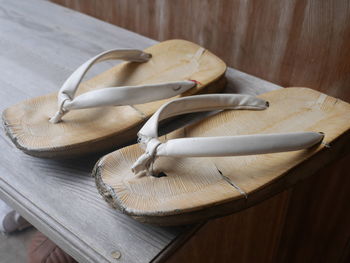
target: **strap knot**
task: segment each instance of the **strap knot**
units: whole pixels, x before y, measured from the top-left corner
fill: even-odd
[[[133,165],[132,167],[132,171],[137,175],[153,175],[153,164],[155,160],[156,156],[157,149],[161,143],[158,139],[154,138],[151,138],[147,143],[145,153],[140,156]]]
[[[59,123],[62,119],[62,118],[68,111],[64,109],[64,103],[68,100],[70,99],[65,99],[61,101],[59,106],[59,110],[56,112],[54,116],[49,119],[49,122],[54,124]]]

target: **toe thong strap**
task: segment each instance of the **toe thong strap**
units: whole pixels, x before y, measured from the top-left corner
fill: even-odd
[[[193,81],[177,81],[173,82],[144,85],[119,87],[110,87],[87,92],[79,96],[75,97],[75,95],[80,83],[87,72],[94,64],[108,60],[116,59],[135,62],[146,62],[151,58],[151,54],[146,53],[140,50],[121,49],[117,49],[104,52],[90,59],[75,70],[62,86],[58,94],[58,110],[54,116],[50,119],[51,124],[60,122],[64,114],[65,114],[70,110],[106,106],[132,105],[173,97],[188,90],[197,84]]]
[[[226,109],[238,109],[263,110],[268,107],[268,102],[258,98],[246,95],[226,94],[212,94],[187,97],[174,100],[164,105],[150,118],[139,132],[139,139],[141,147],[145,149],[145,153],[133,164],[132,169],[135,174],[143,174],[152,175],[151,167],[155,159],[159,156],[186,157],[208,157],[231,156],[248,155],[292,151],[299,150],[310,147],[322,141],[324,134],[317,132],[299,132],[275,134],[263,134],[234,136],[214,137],[201,137],[172,139],[162,143],[158,139],[158,123],[162,120],[174,116],[186,113],[204,111]]]

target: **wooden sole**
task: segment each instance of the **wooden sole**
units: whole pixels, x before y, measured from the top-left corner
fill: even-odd
[[[16,146],[26,153],[37,157],[56,158],[66,158],[96,152],[103,151],[120,146],[136,138],[137,131],[150,116],[164,103],[171,99],[130,106],[108,107],[76,110],[69,112],[61,123],[53,124],[47,120],[57,111],[57,93],[47,95],[27,100],[6,109],[2,115],[3,122],[6,132]],[[219,92],[225,87],[224,75],[226,68],[225,63],[210,52],[195,44],[184,40],[169,40],[150,47],[144,50],[152,55],[151,60],[145,63],[136,63],[128,62],[120,64],[101,74],[81,84],[78,90],[78,95],[93,89],[112,86],[136,85],[193,79],[202,84],[180,95],[185,96],[203,93]]]
[[[136,177],[131,171],[131,165],[143,152],[138,145],[134,145],[126,147],[104,156],[96,165],[93,172],[99,192],[111,206],[125,213],[142,222],[161,225],[175,225],[192,223],[228,214],[248,207],[262,201],[294,184],[310,175],[328,163],[349,151],[350,131],[350,105],[337,99],[307,88],[288,88],[274,91],[258,96],[270,102],[270,107],[263,111],[225,111],[185,128],[178,129],[166,138],[209,136],[222,136],[265,133],[272,133],[304,131],[313,131],[325,133],[324,141],[319,145],[309,149],[291,152],[232,157],[194,158],[179,158],[161,157],[157,159],[154,165],[155,172],[161,171],[167,175],[159,178],[149,177]]]

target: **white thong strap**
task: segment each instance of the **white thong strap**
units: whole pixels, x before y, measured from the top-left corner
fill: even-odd
[[[230,156],[248,155],[292,151],[298,150],[310,147],[322,141],[324,134],[316,132],[299,132],[276,134],[264,134],[235,136],[182,138],[169,140],[163,143],[158,140],[158,123],[162,120],[174,116],[186,113],[204,111],[226,109],[238,109],[263,110],[268,107],[268,102],[258,98],[246,95],[226,94],[210,94],[180,98],[165,104],[149,119],[139,132],[139,139],[141,147],[145,149],[145,153],[139,157],[137,161],[133,164],[132,169],[135,174],[140,174],[153,175],[150,169],[155,159],[160,156],[185,157],[207,157]]]
[[[110,87],[91,91],[75,97],[76,92],[80,83],[87,72],[94,64],[104,61],[114,59],[137,62],[147,62],[151,57],[152,55],[139,50],[118,49],[104,52],[92,58],[83,64],[70,75],[60,89],[58,95],[58,110],[54,116],[50,119],[51,124],[60,122],[64,114],[65,114],[70,110],[97,107],[106,106],[111,106],[130,105],[143,103],[172,97],[182,93],[197,85],[194,81],[178,81],[166,83],[160,83],[145,85],[117,87]]]

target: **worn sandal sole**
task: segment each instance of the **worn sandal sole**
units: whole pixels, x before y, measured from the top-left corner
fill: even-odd
[[[228,157],[173,158],[169,157],[160,157],[155,161],[153,169],[164,172],[163,177],[156,178],[151,176],[135,176],[130,167],[143,152],[138,145],[129,146],[113,152],[105,156],[98,161],[93,172],[99,192],[112,207],[121,211],[142,222],[160,225],[177,225],[193,223],[232,213],[256,204],[281,191],[312,174],[320,168],[349,150],[350,128],[350,105],[340,100],[307,88],[287,88],[266,93],[258,97],[270,101],[270,107],[263,111],[225,111],[185,128],[177,130],[171,134],[167,135],[167,139],[182,137],[224,136],[265,133],[278,133],[300,131],[319,131],[325,134],[323,143],[308,149],[291,152],[244,156]]]
[[[47,95],[27,100],[6,109],[2,116],[6,133],[17,147],[26,153],[34,156],[52,158],[72,157],[94,152],[105,151],[128,143],[135,139],[137,131],[148,118],[164,103],[170,99],[161,100],[138,105],[82,109],[71,112],[65,116],[64,121],[54,124],[49,122],[50,117],[57,111],[57,93]],[[152,54],[152,59],[146,63],[141,63],[128,62],[120,64],[93,78],[80,84],[79,94],[98,88],[110,86],[127,86],[174,81],[179,81],[191,79],[197,81],[198,85],[176,97],[197,94],[219,92],[224,88],[225,82],[224,75],[226,68],[225,63],[210,52],[195,44],[184,40],[169,40],[147,48],[145,51]]]

